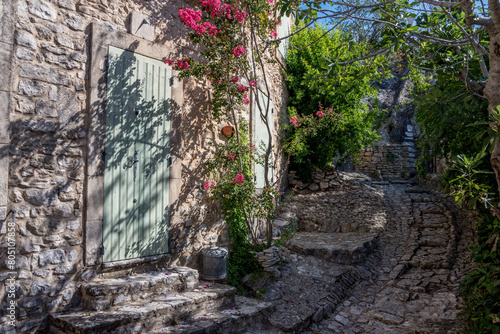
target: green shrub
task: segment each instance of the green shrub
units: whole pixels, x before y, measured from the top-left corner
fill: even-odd
[[[338,163],[343,163],[347,157],[355,157],[360,149],[373,143],[378,137],[373,126],[380,117],[380,111],[375,97],[377,92],[373,82],[387,76],[385,57],[381,56],[363,62],[341,63],[370,53],[370,45],[362,42],[354,43],[349,33],[334,30],[330,32],[323,26],[317,25],[313,28],[307,29],[291,38],[292,47],[287,57],[287,83],[290,93],[288,113],[292,124],[286,128],[285,149],[292,156],[291,167],[297,170],[299,177],[305,181],[310,179],[313,168],[322,168],[331,164],[334,158],[339,158]],[[318,112],[325,115],[318,117]]]

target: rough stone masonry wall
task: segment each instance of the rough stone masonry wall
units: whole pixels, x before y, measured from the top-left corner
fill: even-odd
[[[375,146],[359,152],[358,161],[355,165],[355,170],[369,175],[379,179],[407,179],[411,176],[412,170],[408,148],[406,145],[387,144],[385,145]]]
[[[335,190],[341,187],[342,181],[339,174],[337,170],[334,166],[329,166],[322,169],[317,169],[313,172],[312,177],[312,182],[302,182],[296,175],[296,171],[289,171],[288,178],[289,186],[293,188],[296,193],[301,194],[308,194],[313,192],[322,191],[326,191]]]
[[[44,328],[48,313],[69,308],[79,303],[78,283],[99,273],[99,267],[90,268],[84,264],[85,201],[86,187],[85,179],[89,115],[90,32],[92,23],[100,23],[118,31],[128,32],[131,12],[138,11],[149,16],[155,28],[153,35],[142,36],[168,47],[190,51],[192,47],[186,37],[185,28],[177,17],[177,9],[187,6],[183,1],[111,0],[0,0],[1,12],[0,31],[0,224],[4,228],[7,211],[15,209],[16,239],[18,252],[15,270],[17,274],[16,289],[18,332],[25,333]],[[171,222],[171,264],[198,267],[198,253],[203,246],[228,241],[227,227],[201,186],[206,177],[200,168],[204,159],[210,155],[207,142],[214,139],[223,140],[220,134],[221,125],[215,124],[207,115],[207,90],[192,79],[184,82],[184,102],[182,106],[182,166],[178,201],[175,205],[180,218]],[[280,70],[276,66],[270,72],[273,102],[280,116],[285,109],[283,87]],[[4,229],[0,234],[0,263],[2,270],[0,277],[0,299],[5,312],[6,262],[6,235]],[[2,325],[7,319],[1,315],[0,320],[0,333],[8,332],[8,327]],[[277,155],[278,170],[285,168],[280,155]],[[275,133],[279,133],[279,122],[275,122]]]

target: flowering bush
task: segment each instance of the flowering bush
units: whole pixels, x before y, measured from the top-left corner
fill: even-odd
[[[363,147],[374,142],[378,137],[376,133],[372,128],[373,115],[369,113],[358,113],[347,110],[343,112],[336,112],[333,107],[326,109],[320,105],[315,115],[298,115],[294,107],[289,107],[288,111],[290,115],[290,124],[287,128],[287,136],[284,141],[284,149],[293,156],[292,167],[296,169],[299,177],[305,181],[309,181],[311,173],[314,168],[322,168],[330,165],[335,157],[340,157],[339,163],[343,163],[344,159],[350,156],[356,156],[357,152]]]
[[[250,103],[250,91],[259,88],[271,96],[267,82],[265,66],[274,57],[273,50],[267,43],[261,43],[269,38],[269,33],[276,30],[274,0],[262,0],[242,1],[200,0],[201,9],[179,9],[179,17],[190,31],[189,36],[193,43],[202,45],[203,62],[190,59],[164,59],[167,64],[180,71],[179,78],[192,77],[211,82],[211,109],[213,117],[218,121],[234,125],[235,135],[222,144],[215,144],[215,156],[206,162],[206,169],[211,180],[203,182],[203,188],[222,203],[222,209],[226,220],[230,225],[229,231],[233,241],[233,248],[238,247],[245,248],[249,238],[253,241],[254,247],[258,248],[259,241],[252,227],[251,221],[265,221],[267,225],[269,246],[271,241],[270,224],[275,213],[276,191],[269,181],[270,175],[265,181],[265,188],[258,194],[255,187],[253,167],[257,164],[263,164],[266,171],[270,168],[271,146],[265,146],[258,152],[251,144],[248,133],[248,125],[240,119],[238,112]],[[267,111],[259,104],[258,109],[270,135],[271,130],[267,120]]]

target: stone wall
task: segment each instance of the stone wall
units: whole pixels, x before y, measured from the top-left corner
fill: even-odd
[[[332,166],[327,167],[322,169],[317,169],[313,172],[312,177],[312,182],[302,182],[296,175],[296,171],[289,171],[288,178],[289,186],[294,189],[295,192],[299,194],[308,194],[313,192],[322,191],[329,191],[337,189],[341,186],[342,181],[336,168]]]
[[[98,232],[99,220],[90,222],[87,206],[101,199],[89,195],[97,186],[94,181],[102,175],[95,174],[87,162],[102,156],[103,152],[94,150],[92,145],[96,131],[104,130],[93,126],[100,115],[94,115],[92,76],[90,68],[98,67],[105,72],[105,59],[91,59],[92,43],[92,27],[96,24],[111,30],[135,36],[138,45],[149,43],[172,49],[179,55],[194,54],[195,50],[186,37],[186,29],[177,17],[177,10],[185,5],[183,1],[135,0],[0,0],[0,116],[0,262],[2,266],[0,300],[6,300],[7,233],[5,228],[7,215],[12,209],[16,228],[16,271],[17,333],[28,333],[45,327],[48,313],[71,308],[79,303],[79,282],[90,279],[105,272],[105,267],[98,261],[88,262],[88,239]],[[187,265],[198,269],[200,248],[217,243],[228,245],[227,227],[219,213],[216,203],[211,202],[201,186],[206,179],[201,163],[211,154],[207,142],[224,140],[220,132],[223,125],[217,124],[208,116],[207,102],[208,94],[206,84],[184,79],[180,94],[181,102],[176,121],[178,145],[174,161],[180,168],[172,180],[176,185],[176,201],[171,206],[172,214],[169,229],[169,256],[165,258],[164,265]],[[279,118],[285,117],[286,95],[280,69],[276,66],[269,68],[273,102]],[[281,173],[286,167],[278,145],[275,150],[276,174]],[[99,103],[105,103],[105,82],[99,82],[96,92]],[[7,333],[13,329],[3,325],[6,303],[2,303],[1,333]],[[275,122],[275,134],[280,133],[280,122]],[[146,25],[133,25],[144,18]],[[158,54],[158,60],[171,55]],[[137,46],[132,42],[130,50]]]
[[[407,179],[414,175],[414,169],[413,165],[410,161],[408,146],[403,144],[387,144],[385,145],[375,146],[359,152],[358,161],[355,165],[355,170],[364,173],[381,180],[384,179]]]

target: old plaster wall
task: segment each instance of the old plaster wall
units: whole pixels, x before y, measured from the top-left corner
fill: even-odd
[[[44,328],[48,313],[72,307],[79,303],[79,282],[92,278],[102,270],[99,263],[86,263],[86,234],[95,230],[89,223],[86,210],[87,204],[94,199],[90,196],[92,185],[89,181],[87,160],[90,156],[89,148],[91,128],[90,69],[93,61],[104,61],[91,59],[91,33],[93,24],[98,24],[120,32],[132,33],[142,38],[175,50],[180,54],[192,54],[196,51],[186,38],[186,30],[177,17],[177,9],[187,5],[183,1],[110,0],[0,0],[0,68],[2,72],[0,83],[0,221],[5,228],[5,217],[10,210],[15,210],[16,238],[18,252],[15,270],[17,274],[16,289],[18,332],[26,333]],[[216,243],[228,245],[227,227],[218,212],[216,203],[211,203],[201,186],[206,177],[201,167],[204,158],[210,155],[208,141],[223,139],[220,133],[221,126],[208,117],[207,85],[193,80],[184,80],[178,127],[179,144],[176,156],[181,167],[174,177],[178,194],[171,208],[173,213],[169,229],[170,265],[199,266],[199,252],[202,247]],[[285,117],[286,99],[280,67],[276,65],[269,70],[273,102],[280,118]],[[0,262],[2,269],[0,276],[0,300],[6,300],[5,287],[6,235],[4,229],[0,234]],[[280,125],[275,121],[275,149],[276,173],[281,173],[286,167],[284,156],[278,154]],[[153,28],[140,31],[130,23],[133,11],[145,14]],[[3,326],[0,333],[8,331],[8,326]],[[158,60],[170,55],[157,55]],[[6,321],[0,316],[0,324]]]

